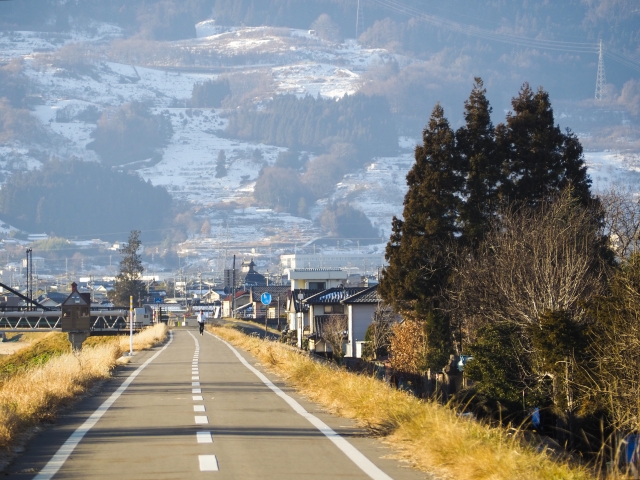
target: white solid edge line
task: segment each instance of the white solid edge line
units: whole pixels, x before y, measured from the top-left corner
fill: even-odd
[[[219,471],[217,459],[215,455],[198,455],[199,461],[200,471],[204,472],[207,471]]]
[[[308,421],[322,433],[331,441],[357,466],[366,474],[371,478],[375,480],[392,480],[392,478],[382,471],[372,462],[351,444],[318,418],[305,410],[297,401],[288,395],[273,383],[263,374],[248,363],[233,346],[224,340],[208,332],[207,333],[227,345],[246,368],[253,372],[259,379],[277,395],[283,399],[291,408]]]
[[[82,439],[95,425],[106,412],[128,387],[141,372],[145,368],[163,352],[173,342],[173,332],[170,330],[170,338],[166,345],[140,366],[133,372],[127,378],[116,391],[112,393],[110,397],[98,407],[90,417],[79,427],[72,434],[45,466],[34,478],[34,480],[50,480],[59,470],[73,452]]]

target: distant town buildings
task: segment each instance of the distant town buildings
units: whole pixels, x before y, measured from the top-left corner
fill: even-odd
[[[377,254],[363,254],[347,252],[332,254],[289,254],[280,256],[280,262],[283,270],[290,269],[319,268],[338,268],[346,271],[349,273],[357,273],[362,274],[375,273],[377,269],[386,266],[387,264],[383,253]]]

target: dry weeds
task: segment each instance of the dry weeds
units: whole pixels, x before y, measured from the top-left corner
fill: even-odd
[[[49,355],[43,355],[40,343],[47,345],[57,345],[64,334],[53,334],[29,348],[39,353],[33,358],[46,358],[45,362],[26,361],[31,358],[22,355],[21,359],[27,363],[14,370],[4,378],[0,388],[0,449],[6,450],[27,430],[38,423],[52,421],[61,407],[69,404],[77,397],[87,392],[89,388],[98,382],[109,378],[113,369],[122,353],[129,350],[129,339],[114,337],[91,343],[80,352],[60,353],[56,351]],[[145,330],[134,336],[134,350],[148,349],[162,342],[166,338],[167,330],[165,325],[161,324]]]
[[[313,360],[278,343],[261,341],[230,328],[209,327],[212,332],[255,355],[261,362],[310,399],[321,404],[336,414],[357,420],[360,424],[381,435],[390,446],[419,469],[450,478],[477,480],[530,480],[549,479],[585,480],[594,478],[588,469],[553,460],[547,452],[540,452],[507,435],[504,429],[490,427],[478,422],[457,416],[455,411],[437,404],[423,401],[397,390],[374,378],[355,374]]]

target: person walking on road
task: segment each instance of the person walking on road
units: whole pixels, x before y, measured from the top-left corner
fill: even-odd
[[[199,314],[197,316],[197,321],[199,325],[199,331],[200,335],[203,335],[205,323],[205,318],[203,310],[200,310]]]

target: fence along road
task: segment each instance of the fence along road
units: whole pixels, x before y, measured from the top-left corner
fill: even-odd
[[[317,406],[299,397],[273,376],[262,371],[254,358],[209,335],[199,336],[196,328],[173,329],[172,341],[163,347],[139,354],[107,384],[101,393],[84,400],[71,412],[60,417],[55,426],[46,428],[31,441],[26,450],[7,470],[8,478],[34,478],[38,480],[84,478],[180,479],[185,478],[256,479],[346,478],[353,479],[420,479],[426,476],[387,456],[392,453],[377,440],[369,438],[350,421],[329,415]]]

